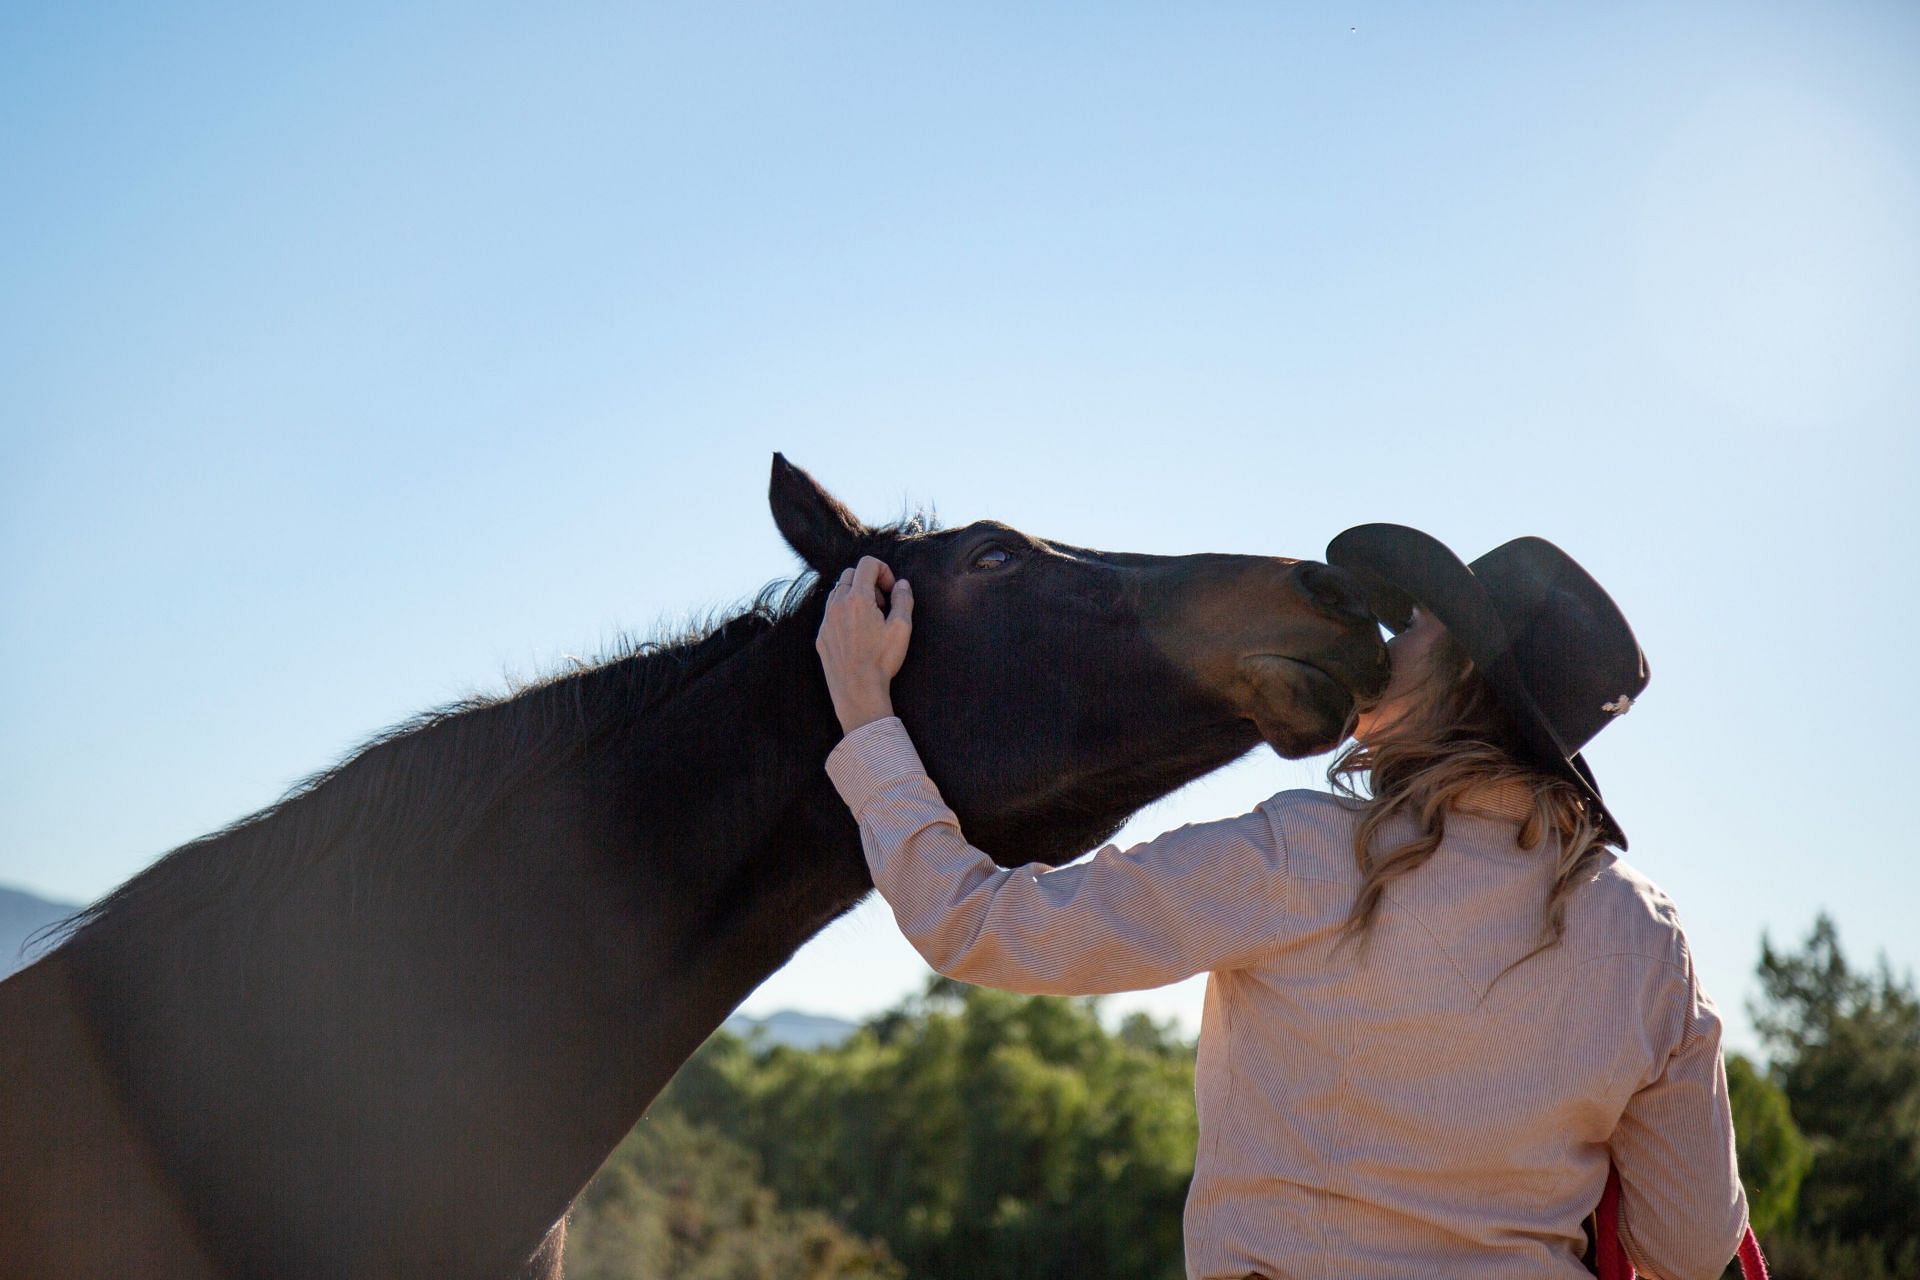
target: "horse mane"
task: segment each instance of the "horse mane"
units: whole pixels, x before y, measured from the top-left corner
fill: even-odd
[[[640,642],[622,639],[596,663],[538,678],[497,695],[479,695],[414,716],[375,735],[334,765],[298,782],[273,804],[173,849],[89,906],[38,931],[28,945],[55,938],[57,950],[101,945],[154,921],[171,925],[243,913],[283,893],[294,881],[344,851],[357,858],[379,849],[382,863],[419,850],[456,848],[514,788],[562,768],[605,738],[665,705],[710,671],[791,617],[820,583],[809,568],[795,577],[771,581],[743,606]],[[866,531],[862,550],[875,551],[937,530],[937,517],[924,509],[907,511],[897,523]],[[371,890],[383,876],[378,864],[348,868],[357,891]]]
[[[295,879],[344,851],[357,858],[379,849],[381,863],[422,848],[455,848],[514,788],[564,767],[598,741],[658,709],[792,615],[819,581],[812,572],[767,584],[747,605],[716,621],[712,615],[664,637],[638,642],[623,640],[597,663],[539,678],[497,695],[476,696],[414,716],[377,734],[336,764],[297,783],[275,803],[177,847],[91,905],[41,930],[35,938],[59,937],[58,949],[85,948],[156,920],[178,924],[214,913],[244,912],[284,891]],[[379,864],[350,868],[353,881],[370,886],[382,877]]]

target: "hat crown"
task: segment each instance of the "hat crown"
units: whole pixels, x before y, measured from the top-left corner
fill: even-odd
[[[1552,731],[1568,754],[1579,751],[1604,727],[1631,707],[1650,681],[1645,657],[1621,611],[1599,584],[1560,549],[1543,539],[1528,537],[1508,542],[1470,563],[1506,633],[1513,665]]]

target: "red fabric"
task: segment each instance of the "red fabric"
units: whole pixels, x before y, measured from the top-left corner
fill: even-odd
[[[1635,1280],[1635,1271],[1618,1236],[1620,1182],[1617,1170],[1611,1167],[1597,1213],[1597,1247],[1599,1280]]]
[[[1740,1259],[1743,1275],[1749,1280],[1768,1280],[1768,1268],[1752,1230],[1749,1228],[1742,1240],[1737,1255]]]
[[[1596,1247],[1599,1280],[1636,1280],[1637,1274],[1627,1255],[1618,1233],[1620,1185],[1617,1169],[1611,1168],[1596,1215]],[[1765,1260],[1753,1231],[1748,1227],[1738,1247],[1737,1254],[1745,1280],[1768,1280],[1769,1274]]]

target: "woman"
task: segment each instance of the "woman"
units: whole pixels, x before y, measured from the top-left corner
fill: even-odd
[[[891,710],[889,688],[910,643],[911,587],[869,558],[834,586],[817,644],[845,735],[826,767],[859,823],[871,873],[905,934],[938,972],[971,983],[1034,993],[1085,994],[1145,988],[1209,972],[1196,1075],[1200,1138],[1184,1222],[1190,1276],[1583,1276],[1584,1225],[1614,1163],[1622,1179],[1621,1231],[1631,1260],[1647,1277],[1718,1277],[1744,1231],[1746,1205],[1736,1172],[1717,1011],[1699,984],[1671,901],[1607,848],[1627,844],[1577,751],[1645,689],[1646,664],[1623,617],[1597,583],[1551,543],[1519,538],[1467,566],[1432,537],[1397,525],[1364,525],[1340,535],[1326,558],[1360,577],[1390,630],[1391,682],[1328,772],[1337,792],[1283,791],[1240,817],[1180,829],[1124,851],[1110,845],[1076,866],[1003,869],[968,844]]]

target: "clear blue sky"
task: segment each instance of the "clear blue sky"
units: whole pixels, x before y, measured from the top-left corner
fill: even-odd
[[[876,519],[924,501],[952,523],[987,516],[1092,546],[1316,555],[1347,524],[1383,518],[1424,526],[1470,556],[1521,532],[1549,536],[1592,567],[1634,619],[1655,673],[1647,698],[1590,752],[1643,868],[1678,899],[1704,973],[1742,1038],[1761,930],[1796,941],[1824,906],[1852,956],[1919,966],[1920,856],[1907,803],[1920,762],[1914,555],[1920,546],[1920,11],[1909,4],[1385,5],[323,6],[296,17],[258,6],[11,6],[0,18],[0,879],[68,900],[99,894],[169,847],[253,809],[392,720],[748,593],[793,567],[763,508],[767,454],[780,447]],[[860,1013],[894,1002],[925,974],[872,906],[827,933],[747,1005]],[[1320,769],[1258,756],[1147,812],[1134,834],[1235,811]],[[1191,984],[1137,1002],[1193,1020]]]

